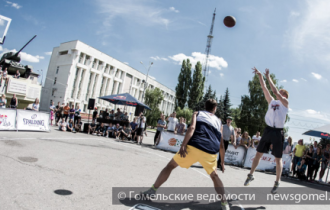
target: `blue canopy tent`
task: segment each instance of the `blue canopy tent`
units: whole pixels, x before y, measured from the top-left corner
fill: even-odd
[[[326,139],[330,139],[330,124],[327,125],[323,126],[322,126],[318,128],[312,129],[314,130],[309,130],[303,133],[303,135],[306,135],[313,136]]]
[[[149,110],[151,110],[148,106],[138,100],[134,97],[128,93],[124,93],[120,94],[112,95],[107,96],[97,97],[103,100],[105,100],[113,104],[117,105],[132,106],[136,107],[137,105],[142,106]]]

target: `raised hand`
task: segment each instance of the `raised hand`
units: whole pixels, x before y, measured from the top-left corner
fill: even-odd
[[[267,68],[266,67],[264,75],[268,78],[269,76],[269,69]]]
[[[257,74],[259,77],[261,75],[260,71],[255,67],[252,68],[253,72],[253,73]]]

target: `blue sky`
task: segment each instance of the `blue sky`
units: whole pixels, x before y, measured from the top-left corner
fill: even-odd
[[[287,1],[283,0],[273,1],[269,0],[231,1],[191,1],[185,0],[179,1],[169,0],[165,1],[147,0],[103,0],[87,1],[83,0],[57,1],[26,0],[22,1],[6,1],[0,0],[0,14],[12,19],[5,44],[0,48],[0,53],[10,50],[18,49],[34,35],[39,35],[24,51],[22,62],[34,66],[34,70],[47,69],[52,49],[60,43],[78,39],[123,62],[127,62],[132,67],[146,73],[145,69],[139,62],[154,62],[149,74],[163,84],[175,89],[182,59],[190,58],[192,62],[203,61],[207,38],[210,28],[213,10],[217,8],[211,52],[210,72],[207,81],[216,90],[218,95],[223,94],[228,86],[233,106],[238,106],[241,96],[248,93],[247,84],[252,77],[251,68],[255,66],[262,71],[267,68],[276,75],[280,82],[290,93],[290,134],[296,142],[302,136],[306,141],[309,137],[299,135],[308,129],[318,127],[330,122],[329,100],[328,93],[329,89],[330,33],[330,2],[326,0],[297,0]],[[233,28],[224,27],[222,20],[227,14],[236,17],[237,23]]]

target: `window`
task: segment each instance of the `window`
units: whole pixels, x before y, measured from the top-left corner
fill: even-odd
[[[66,51],[63,51],[59,52],[59,55],[63,55],[68,54],[68,53],[67,49]]]
[[[75,77],[73,83],[72,94],[71,92],[71,97],[72,99],[76,88],[77,83],[76,85],[76,83],[78,75],[79,70],[80,69],[76,68],[76,72]]]
[[[54,80],[54,86],[56,84],[57,78],[56,76]]]
[[[59,66],[57,66],[56,73],[57,75],[59,71]]]
[[[89,81],[87,87],[87,91],[85,97],[85,99],[86,101],[89,93],[89,89],[92,77],[92,75],[94,74],[90,73]]]
[[[54,96],[56,89],[54,87],[52,90],[52,96]]]

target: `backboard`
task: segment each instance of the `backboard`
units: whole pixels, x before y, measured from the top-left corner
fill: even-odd
[[[0,15],[0,44],[3,44],[5,40],[6,35],[11,22],[11,19],[7,17]]]

